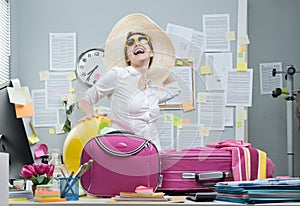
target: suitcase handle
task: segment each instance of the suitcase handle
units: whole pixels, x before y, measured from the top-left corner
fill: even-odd
[[[195,179],[198,185],[205,187],[214,187],[216,183],[217,182],[223,182],[225,180],[226,174],[225,172],[210,172],[208,173],[199,173],[195,174]],[[206,182],[204,181],[209,181],[207,180],[215,180],[214,182]],[[217,180],[218,178],[218,181],[216,181]],[[204,182],[201,182],[202,181]]]
[[[225,172],[208,172],[206,173],[183,173],[182,176],[183,179],[195,179],[198,185],[205,187],[212,187],[214,186],[216,182],[221,182],[225,180],[226,176],[227,176]],[[214,182],[207,182],[210,180],[214,180]]]
[[[106,135],[109,134],[124,134],[135,135],[135,133],[129,131],[123,130],[118,130],[114,131],[111,131],[106,133]]]
[[[131,156],[138,153],[149,144],[149,140],[144,140],[143,145],[142,143],[139,147],[132,151],[128,152],[121,152],[113,151],[108,148],[97,138],[95,138],[95,140],[99,147],[101,148],[108,153],[112,155],[123,157],[127,156]]]

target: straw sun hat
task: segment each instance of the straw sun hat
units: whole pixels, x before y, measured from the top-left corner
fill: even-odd
[[[121,19],[113,28],[110,33],[106,41],[105,48],[105,62],[106,68],[110,68],[114,66],[124,67],[128,66],[127,65],[124,52],[124,43],[129,32],[140,32],[145,34],[149,36],[153,47],[154,52],[154,56],[151,65],[149,69],[147,78],[151,80],[152,84],[160,84],[168,77],[171,70],[174,66],[175,60],[175,52],[172,43],[165,32],[154,22],[148,17],[142,14],[135,13],[126,16]]]

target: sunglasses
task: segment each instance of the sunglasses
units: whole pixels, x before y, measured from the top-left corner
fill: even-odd
[[[132,37],[126,40],[125,42],[125,46],[127,47],[131,47],[137,42],[141,44],[148,44],[150,40],[148,36],[140,36],[136,37]]]

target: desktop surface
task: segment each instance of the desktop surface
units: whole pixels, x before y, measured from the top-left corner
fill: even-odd
[[[86,197],[82,197],[77,201],[55,202],[48,202],[44,204],[42,203],[29,201],[19,202],[11,202],[10,201],[9,206],[26,206],[37,205],[58,206],[72,205],[79,206],[89,206],[96,205],[107,206],[116,205],[120,206],[139,205],[146,206],[169,205],[177,205],[192,206],[197,205],[206,206],[210,206],[214,205],[219,206],[228,206],[245,205],[245,204],[229,202],[222,201],[202,202],[195,202],[188,200],[185,199],[187,197],[183,196],[175,196],[175,198],[184,198],[185,200],[184,203],[178,203],[162,202],[146,201],[142,202],[132,201],[125,201],[119,202],[113,201],[109,198],[100,198]],[[279,206],[300,205],[300,202],[286,202],[282,203],[277,203],[259,204],[256,205],[260,206],[271,206],[269,205]],[[253,205],[251,204],[246,204],[249,205]]]
[[[120,206],[137,205],[149,206],[166,205],[182,205],[187,206],[200,205],[204,206],[207,205],[211,206],[212,205],[223,205],[230,206],[243,205],[243,204],[228,202],[219,201],[207,202],[195,202],[188,200],[187,199],[186,201],[185,196],[177,196],[174,198],[181,198],[185,199],[185,200],[184,203],[161,202],[149,201],[114,201],[109,198],[100,198],[86,197],[82,197],[77,201],[55,202],[48,202],[44,205],[51,206],[71,205],[86,206],[96,205],[107,206],[116,205]],[[43,205],[43,203],[29,201],[25,201],[23,202],[11,202],[10,201],[9,206],[29,206],[37,204],[39,205]]]

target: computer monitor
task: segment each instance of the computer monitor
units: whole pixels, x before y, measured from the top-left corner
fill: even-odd
[[[34,162],[33,157],[27,137],[25,127],[22,118],[17,118],[16,115],[15,108],[14,104],[10,103],[7,87],[13,87],[12,81],[8,82],[0,85],[0,146],[0,152],[4,152],[9,153],[9,178],[12,179],[20,178],[19,173],[22,168],[24,164],[31,164]]]

